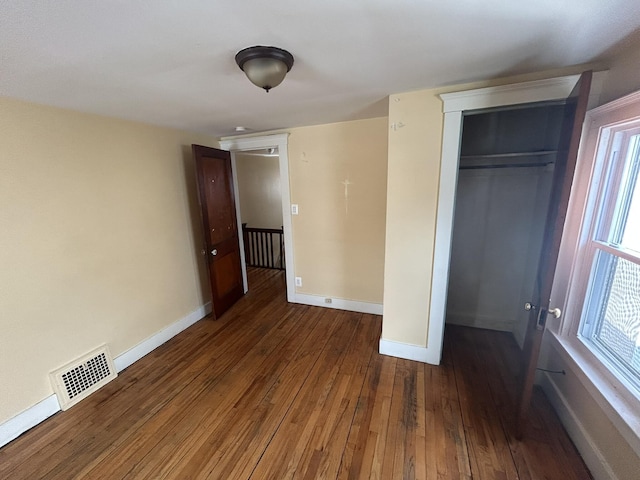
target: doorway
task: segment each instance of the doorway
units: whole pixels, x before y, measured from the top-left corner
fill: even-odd
[[[563,101],[570,96],[581,75],[568,76],[460,92],[442,94],[444,118],[442,152],[436,226],[430,307],[426,356],[431,364],[439,364],[441,360],[448,290],[450,260],[459,164],[464,112],[542,102],[552,102]],[[603,73],[596,73],[593,77],[588,105],[592,106],[597,103],[604,77]]]
[[[231,151],[231,156],[234,186],[236,194],[236,203],[237,217],[241,218],[240,206],[238,199],[238,179],[236,175],[237,168],[236,159],[236,154],[259,150],[275,149],[278,153],[280,182],[284,254],[287,300],[293,303],[295,296],[295,285],[294,256],[292,230],[291,207],[289,179],[288,146],[288,134],[279,134],[249,137],[231,137],[223,138],[220,142],[221,149]],[[248,292],[249,284],[247,272],[247,258],[245,258],[245,249],[241,221],[237,223],[240,240],[244,292]]]
[[[532,298],[543,239],[552,182],[566,102],[544,102],[484,110],[464,112],[454,216],[446,313],[446,323],[511,332],[522,349],[529,315],[522,306]]]
[[[237,195],[240,214],[239,222],[242,226],[242,235],[244,246],[244,256],[247,268],[248,289],[252,289],[268,277],[281,278],[283,295],[285,291],[284,272],[286,268],[284,247],[281,182],[279,168],[279,153],[276,147],[264,149],[235,152],[235,174],[238,186]]]

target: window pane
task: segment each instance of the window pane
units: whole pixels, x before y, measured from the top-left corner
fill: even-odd
[[[593,345],[619,366],[621,372],[637,385],[640,384],[640,266],[619,257],[600,251],[596,258],[596,262],[591,281],[591,296],[583,317],[582,335],[591,341]]]
[[[622,237],[622,246],[636,252],[640,252],[640,182],[636,173],[635,183],[630,190],[631,197],[630,206],[628,213],[627,218]]]
[[[633,135],[628,140],[626,157],[624,160],[624,173],[620,185],[617,202],[614,224],[609,241],[615,245],[620,245],[625,248],[638,252],[640,252],[640,192],[640,182],[638,182],[638,178],[640,163],[640,135]]]

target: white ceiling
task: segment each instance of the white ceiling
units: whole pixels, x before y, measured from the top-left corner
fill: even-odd
[[[0,95],[106,115],[221,135],[233,134],[233,127],[241,125],[257,131],[386,115],[388,94],[603,60],[614,46],[640,29],[640,0],[269,0],[1,0],[0,5]],[[268,94],[251,84],[233,61],[236,51],[257,44],[284,47],[296,57],[294,67],[282,84]]]

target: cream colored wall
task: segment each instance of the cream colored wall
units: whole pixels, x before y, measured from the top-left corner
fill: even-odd
[[[146,125],[77,113],[0,98],[0,312],[0,424],[52,394],[48,372],[106,342],[115,357],[208,302],[206,273],[199,257],[201,232],[190,146],[192,142],[216,146],[211,138]]]
[[[236,174],[238,182],[238,192],[241,215],[241,221],[250,227],[259,228],[281,228],[283,224],[282,207],[282,198],[280,184],[279,159],[275,157],[252,155],[236,153]]]
[[[435,231],[435,225],[440,164],[440,150],[442,135],[442,105],[434,90],[421,91],[391,95],[389,102],[389,144],[387,186],[387,214],[384,289],[384,311],[382,333],[383,339],[404,343],[425,346],[427,338],[429,300]]]
[[[609,72],[605,83],[601,97],[601,103],[606,103],[640,89],[640,32],[636,32],[635,39],[630,40],[628,45],[610,60],[608,67]]]
[[[383,286],[387,155],[387,118],[370,119],[291,129],[288,148],[291,196],[292,203],[299,205],[299,215],[292,217],[292,226],[295,260],[295,275],[303,278],[303,286],[295,289],[299,293],[366,302],[381,303]],[[345,195],[345,180],[350,182]]]

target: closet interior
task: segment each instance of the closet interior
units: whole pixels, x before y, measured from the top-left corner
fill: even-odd
[[[528,314],[522,306],[530,299],[534,289],[555,162],[564,112],[564,102],[536,104],[464,113],[451,254],[446,317],[447,323],[512,332],[518,343],[523,344]]]

